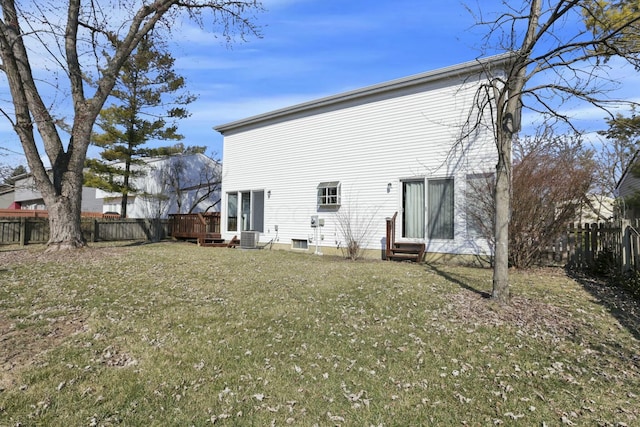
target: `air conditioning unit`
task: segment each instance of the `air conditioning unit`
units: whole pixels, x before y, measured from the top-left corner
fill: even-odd
[[[240,242],[240,247],[244,249],[253,249],[257,248],[260,233],[257,231],[241,231]]]

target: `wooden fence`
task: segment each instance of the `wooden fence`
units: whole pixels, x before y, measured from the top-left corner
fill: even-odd
[[[559,265],[564,265],[576,269],[585,269],[594,267],[598,262],[612,262],[621,272],[640,269],[640,225],[640,221],[618,220],[617,221],[585,224],[577,223],[568,225],[565,231],[555,243],[543,252],[541,262]]]
[[[95,218],[82,218],[81,225],[84,238],[89,242],[104,241],[131,240],[160,240],[169,236],[168,225],[168,220],[146,219]],[[23,245],[31,243],[46,243],[49,238],[49,223],[47,218],[23,217],[0,218],[0,244],[18,244]]]
[[[603,259],[610,259],[621,271],[640,270],[640,221],[617,220],[613,222],[586,224],[570,224],[559,239],[543,253],[543,262],[579,269],[590,268]],[[172,216],[171,220],[130,219],[110,218],[83,218],[81,225],[84,237],[88,241],[144,240],[160,240],[167,237],[190,237],[194,232],[203,233],[220,233],[220,219],[219,212],[205,215],[190,215]],[[0,218],[0,244],[11,244],[46,243],[49,238],[49,225],[47,217],[24,217]]]
[[[640,236],[638,232],[639,226],[638,220],[631,221],[627,220],[616,220],[618,221],[587,224],[571,224],[567,230],[566,237],[568,254],[567,265],[571,267],[580,269],[593,267],[596,263],[609,260],[621,271],[638,270],[640,266]]]

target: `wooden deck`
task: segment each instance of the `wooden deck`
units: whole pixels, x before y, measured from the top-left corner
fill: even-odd
[[[221,237],[220,228],[220,213],[216,212],[203,214],[199,213],[195,214],[175,214],[169,215],[169,235],[174,239],[195,241],[199,246],[222,247],[236,247],[240,242],[236,235],[228,242]]]

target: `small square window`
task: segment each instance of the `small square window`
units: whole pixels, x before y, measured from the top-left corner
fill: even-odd
[[[317,202],[318,206],[338,206],[341,204],[340,187],[340,181],[333,181],[331,182],[322,182],[318,185],[317,190]]]

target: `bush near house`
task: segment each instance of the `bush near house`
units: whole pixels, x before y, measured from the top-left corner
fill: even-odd
[[[273,425],[637,425],[640,421],[640,306],[596,282],[572,280],[560,268],[511,272],[513,298],[508,306],[501,306],[486,298],[491,289],[491,270],[375,261],[354,261],[281,251],[204,248],[189,244],[165,242],[123,246],[97,244],[78,252],[46,254],[34,245],[22,250],[0,248],[0,416],[0,425]]]

